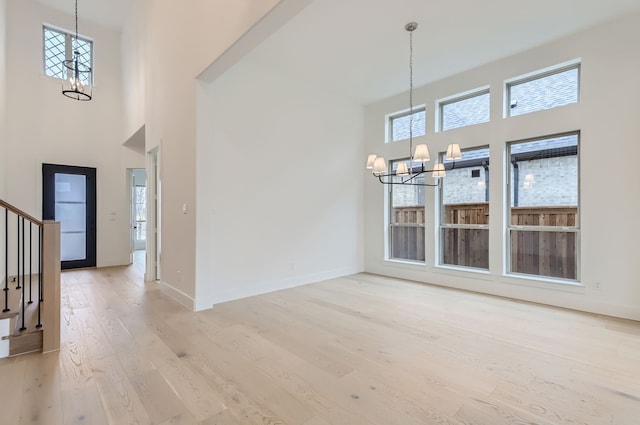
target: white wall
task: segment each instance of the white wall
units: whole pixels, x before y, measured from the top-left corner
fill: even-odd
[[[74,30],[74,16],[50,9],[33,0],[7,2],[7,56],[11,58],[7,71],[8,86],[7,99],[11,107],[7,112],[7,201],[37,217],[42,215],[42,162],[93,167],[97,168],[97,266],[128,264],[130,239],[129,228],[129,193],[126,181],[128,168],[144,167],[143,156],[121,146],[123,141],[122,88],[120,58],[120,35],[118,31],[80,20],[80,33],[94,39],[94,58],[95,84],[92,102],[78,102],[62,96],[60,80],[45,76],[42,69],[42,24],[47,23],[59,27]]]
[[[7,160],[6,155],[6,29],[6,0],[0,0],[0,199],[5,199],[6,163]],[[5,233],[4,226],[0,226],[0,241],[4,241]],[[0,258],[4,258],[4,244],[0,244]],[[4,276],[4,260],[0,264],[0,276]],[[1,359],[3,350],[0,346],[0,357]],[[6,349],[8,355],[8,344],[4,344]]]
[[[197,176],[197,309],[208,308],[215,303],[363,271],[362,224],[362,196],[363,176],[360,165],[364,153],[362,146],[363,111],[361,106],[327,93],[321,88],[257,64],[248,56],[211,84],[202,84],[198,101]]]
[[[451,142],[461,143],[462,148],[489,144],[491,153],[490,274],[474,273],[434,266],[435,193],[431,189],[427,195],[427,266],[408,265],[384,260],[384,188],[370,176],[365,182],[365,265],[367,271],[392,276],[617,316],[640,319],[640,287],[636,263],[637,243],[640,238],[640,228],[635,225],[640,204],[640,193],[632,182],[638,182],[635,160],[640,156],[640,119],[640,78],[637,71],[640,67],[640,56],[636,45],[640,35],[640,15],[636,14],[623,19],[434,83],[415,91],[416,103],[425,103],[428,108],[427,135],[417,142],[428,142],[433,152],[442,151]],[[582,286],[575,287],[535,280],[503,276],[504,243],[505,165],[505,142],[581,129],[580,161],[581,203],[581,258],[580,273]],[[503,80],[576,58],[582,58],[581,103],[507,119],[502,118],[502,88]],[[491,86],[491,122],[441,133],[434,133],[433,111],[435,100],[487,84]],[[407,95],[402,95],[375,103],[366,108],[366,152],[378,152],[388,159],[407,156],[407,143],[384,144],[384,115],[407,107]]]
[[[0,199],[4,199],[5,193],[6,169],[6,82],[6,0],[0,0]]]
[[[196,155],[196,77],[213,62],[276,4],[279,0],[222,0],[213,2],[206,0],[192,0],[186,8],[183,2],[164,0],[148,0],[148,14],[145,22],[146,32],[144,39],[135,42],[145,44],[147,53],[146,72],[145,127],[147,152],[160,146],[161,212],[161,276],[163,289],[192,308],[195,297],[196,177],[195,173]],[[183,205],[187,207],[188,214],[183,214]]]
[[[124,107],[123,122],[124,135],[127,140],[135,134],[145,123],[146,73],[147,52],[146,47],[147,15],[149,11],[149,0],[132,0],[126,22],[122,30],[121,38],[122,66],[122,82]]]

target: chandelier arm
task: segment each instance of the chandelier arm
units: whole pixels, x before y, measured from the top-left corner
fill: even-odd
[[[437,187],[441,184],[439,183],[420,183],[410,182],[410,180],[404,180],[401,182],[396,182],[382,179],[384,178],[382,177],[387,177],[390,175],[378,175],[378,180],[379,178],[380,183],[387,185],[402,185],[409,186],[432,187]]]
[[[410,173],[407,179],[404,180],[404,182],[410,182],[422,175],[427,171],[423,170],[422,171],[415,173]]]

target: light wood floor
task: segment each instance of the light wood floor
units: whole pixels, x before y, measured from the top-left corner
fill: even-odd
[[[192,313],[163,296],[154,283],[142,284],[142,268],[138,266],[63,272],[62,349],[57,353],[0,360],[0,424],[90,424],[187,424],[191,425],[284,424],[324,425],[525,424],[640,425],[640,324],[362,274],[224,304],[206,312]]]

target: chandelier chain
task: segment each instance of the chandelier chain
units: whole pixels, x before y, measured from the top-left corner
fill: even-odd
[[[409,29],[409,35],[410,39],[409,48],[410,52],[409,59],[409,71],[410,75],[409,80],[410,84],[409,97],[409,129],[410,155],[409,168],[412,169],[413,157],[413,149],[412,145],[413,141],[413,80],[413,29]]]
[[[75,49],[79,48],[78,47],[78,2],[79,1],[75,0],[75,38],[74,55],[75,53]]]

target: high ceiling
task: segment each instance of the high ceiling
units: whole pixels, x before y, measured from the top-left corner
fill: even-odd
[[[253,50],[251,59],[281,72],[342,94],[357,101],[366,103],[405,91],[408,86],[408,37],[403,25],[412,20],[420,24],[414,35],[414,69],[415,85],[421,85],[530,48],[630,13],[640,12],[640,0],[448,0],[316,0]],[[122,26],[131,3],[138,0],[79,0],[79,17],[115,27]],[[37,0],[54,8],[73,13],[74,0]]]
[[[640,0],[482,0],[316,0],[255,49],[251,56],[257,61],[326,88],[331,88],[359,102],[367,103],[406,91],[408,86],[409,37],[403,26],[408,22],[415,21],[420,25],[414,33],[414,78],[416,86],[440,79],[610,20],[640,9]]]
[[[100,23],[107,26],[118,28],[124,24],[131,3],[137,0],[78,0],[78,14],[80,19],[84,19]],[[36,0],[54,9],[73,14],[75,6],[75,0]]]

